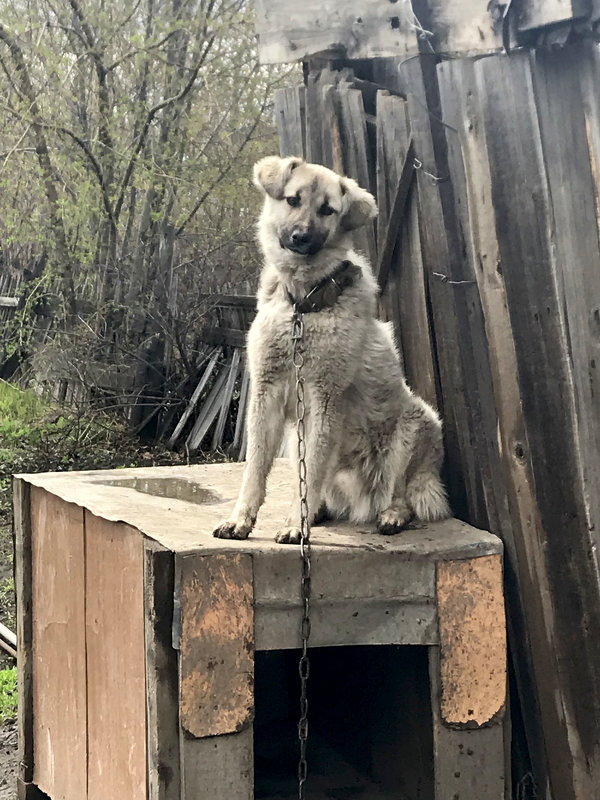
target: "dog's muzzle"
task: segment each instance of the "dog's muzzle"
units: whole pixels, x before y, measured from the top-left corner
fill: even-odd
[[[280,239],[280,243],[282,247],[300,255],[315,255],[323,246],[327,237],[325,233],[310,228],[305,230],[300,228],[295,228],[291,232],[283,234]]]

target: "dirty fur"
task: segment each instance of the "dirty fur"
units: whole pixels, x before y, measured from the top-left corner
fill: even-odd
[[[378,214],[374,198],[354,181],[297,158],[266,157],[254,165],[254,183],[264,194],[264,206],[258,224],[258,239],[265,258],[258,294],[257,314],[249,332],[247,349],[250,378],[247,462],[240,494],[232,515],[213,532],[219,538],[244,539],[250,534],[265,496],[266,481],[287,424],[294,423],[296,394],[292,356],[292,307],[290,296],[298,301],[345,259],[360,267],[361,275],[342,293],[333,307],[304,315],[304,361],[308,487],[308,506],[313,519],[326,506],[330,515],[360,522],[375,520],[381,533],[392,534],[402,530],[411,520],[434,521],[449,516],[445,490],[438,475],[443,457],[441,423],[435,411],[406,385],[390,325],[376,319],[378,286],[366,257],[352,248],[352,232],[371,221]],[[276,538],[283,543],[298,543],[300,536],[299,503],[295,500],[288,520]],[[296,452],[295,427],[290,441]]]

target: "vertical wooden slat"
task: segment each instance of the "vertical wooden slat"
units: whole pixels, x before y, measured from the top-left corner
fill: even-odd
[[[32,573],[32,541],[30,497],[31,493],[31,485],[20,479],[14,479],[13,485],[14,532],[15,540],[15,587],[17,606],[18,691],[19,767],[19,782],[30,783],[33,778],[34,743],[33,738],[33,618]]]
[[[539,563],[531,562],[522,567],[538,570],[544,579],[539,591],[540,613],[528,625],[535,653],[536,682],[539,689],[553,796],[562,800],[594,796],[600,781],[600,674],[600,602],[598,576],[592,550],[582,478],[577,456],[577,423],[573,383],[551,228],[552,214],[528,55],[509,58],[491,57],[474,65],[480,92],[492,184],[492,199],[515,348],[527,440],[518,444],[517,456],[531,461],[539,519]]]
[[[429,671],[431,690],[434,750],[435,800],[489,800],[511,800],[507,785],[510,781],[503,758],[507,722],[476,730],[456,730],[445,725],[441,718],[440,709],[442,690],[440,678],[440,660],[439,647],[429,647]]]
[[[31,492],[33,635],[33,742],[35,750],[33,782],[54,800],[70,800],[75,797],[87,798],[87,758],[85,582],[84,523],[82,509],[59,499],[34,486]]]
[[[476,264],[474,271],[484,312],[486,334],[488,338],[495,407],[498,415],[498,432],[511,524],[502,524],[501,532],[505,547],[506,595],[509,608],[508,624],[511,648],[520,696],[526,705],[525,724],[530,754],[542,796],[547,797],[547,769],[538,696],[534,681],[530,643],[525,621],[526,610],[532,619],[539,604],[540,590],[547,591],[547,583],[543,575],[531,566],[540,562],[533,554],[536,538],[541,537],[531,464],[521,447],[526,438],[523,420],[515,350],[493,212],[491,179],[473,60],[456,60],[442,64],[438,69],[444,121],[449,125],[447,133],[453,182],[456,187],[464,182],[464,203],[468,206],[470,234],[468,257]],[[536,636],[542,633],[534,627],[530,635]]]
[[[543,153],[548,179],[553,221],[552,235],[557,267],[556,284],[564,319],[566,345],[571,362],[577,421],[576,436],[584,483],[584,492],[588,509],[588,524],[597,549],[600,544],[600,410],[600,260],[599,230],[593,166],[588,141],[588,127],[581,87],[581,75],[592,53],[578,46],[550,52],[539,51],[533,61],[533,75]],[[569,146],[565,148],[565,120],[568,120]]]
[[[146,687],[143,541],[140,532],[126,525],[105,520],[85,511],[86,560],[86,601],[85,612],[87,647],[88,717],[88,780],[87,797],[91,800],[122,797],[131,800],[147,800],[146,749]],[[80,796],[71,793],[65,800]]]
[[[273,97],[275,116],[278,129],[281,156],[295,156],[304,157],[306,152],[305,141],[304,99],[305,91],[303,86],[279,89],[275,92]]]
[[[146,665],[148,781],[148,800],[181,800],[180,753],[179,738],[178,675],[177,652],[172,645],[174,589],[174,557],[171,552],[153,547],[147,544],[144,555],[144,586]]]

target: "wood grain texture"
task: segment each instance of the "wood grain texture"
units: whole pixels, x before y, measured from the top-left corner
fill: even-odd
[[[33,689],[33,741],[35,750],[33,782],[54,800],[70,800],[74,797],[87,799],[87,744],[85,590],[84,520],[82,508],[68,504],[40,489],[31,488],[33,634],[32,639],[34,684]]]
[[[429,668],[433,721],[435,800],[512,800],[509,764],[504,761],[505,742],[510,740],[510,728],[507,719],[501,724],[473,730],[465,729],[459,730],[448,727],[440,716],[442,689],[440,677],[440,654],[438,648],[432,647],[429,651]]]
[[[105,520],[85,512],[86,554],[86,600],[85,605],[87,648],[88,718],[88,800],[104,800],[108,797],[125,797],[129,800],[147,800],[146,747],[146,678],[144,602],[144,572],[143,541],[138,531],[126,525]]]
[[[17,646],[18,668],[18,711],[17,716],[19,735],[18,755],[19,761],[19,780],[27,784],[33,777],[34,743],[33,736],[33,624],[32,545],[30,485],[21,479],[13,479],[13,502],[15,545],[15,590],[17,606]]]
[[[540,525],[531,463],[521,445],[526,439],[522,410],[516,357],[492,202],[492,184],[474,62],[469,60],[455,60],[441,65],[438,69],[444,121],[448,123],[449,150],[455,188],[464,182],[465,197],[462,202],[468,207],[470,236],[469,255],[476,267],[474,271],[484,312],[486,335],[488,340],[495,406],[498,416],[498,437],[503,471],[494,488],[498,495],[506,490],[509,518],[499,514],[500,532],[505,546],[506,598],[510,610],[508,625],[514,667],[521,696],[526,699],[527,712],[524,719],[529,747],[538,786],[547,786],[548,769],[543,743],[542,724],[538,693],[535,683],[530,641],[538,635],[537,625],[527,634],[526,620],[540,604],[540,594],[547,593],[547,581],[542,573],[530,565],[540,563],[532,548]],[[457,169],[463,174],[459,180],[455,177]]]
[[[507,674],[506,653],[506,628],[502,582],[502,560],[500,555],[456,562],[438,563],[436,588],[440,639],[441,664],[440,669],[442,690],[440,715],[443,722],[456,727],[479,727],[501,721],[506,699]]]
[[[181,800],[181,785],[179,728],[178,655],[172,644],[174,585],[174,555],[152,543],[146,543],[144,553],[144,596],[145,618],[147,731],[148,775],[148,800]]]
[[[531,464],[539,517],[526,533],[531,555],[522,567],[536,572],[541,579],[527,629],[531,638],[553,794],[562,799],[593,795],[600,782],[600,679],[600,606],[597,567],[591,554],[591,541],[581,472],[577,451],[577,414],[552,232],[551,223],[553,216],[529,59],[526,53],[510,59],[497,57],[476,64],[492,183],[492,200],[517,361],[526,439],[515,453]],[[526,191],[514,192],[516,186],[528,187]]]
[[[305,90],[304,86],[277,89],[273,96],[274,110],[279,136],[280,156],[293,156],[304,157],[306,152],[305,143]]]
[[[182,733],[182,766],[183,782],[180,800],[254,800],[254,771],[253,730],[251,726],[239,733],[199,739],[186,737]]]
[[[580,18],[585,18],[589,15],[590,5],[586,0],[525,0],[521,3],[518,24],[519,31],[525,31],[566,22]]]
[[[411,25],[412,19],[408,14],[397,12],[377,0],[348,0],[342,5],[309,0],[301,5],[292,5],[284,0],[256,0],[256,28],[259,35],[259,52],[262,63],[292,62],[325,51],[353,59],[383,56],[404,56],[418,51],[415,32]]]
[[[253,685],[254,666],[253,589],[252,559],[247,554],[193,555],[184,557],[179,561],[178,576],[181,610],[180,713],[182,727],[193,736],[199,738],[241,731],[252,722],[254,710]]]

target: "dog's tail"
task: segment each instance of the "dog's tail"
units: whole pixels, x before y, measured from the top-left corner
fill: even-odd
[[[445,489],[438,475],[430,471],[426,472],[419,472],[412,476],[407,486],[407,502],[419,521],[430,522],[444,519],[450,517],[450,510]]]

